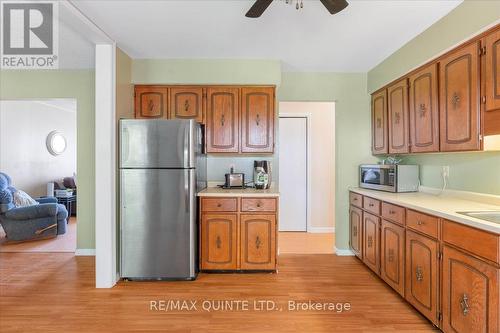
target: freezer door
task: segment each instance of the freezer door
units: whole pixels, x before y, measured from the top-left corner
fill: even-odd
[[[195,166],[195,155],[198,148],[197,143],[197,128],[200,126],[193,120],[152,120],[124,119],[120,121],[120,168],[191,168]]]
[[[196,200],[194,191],[196,179],[195,169],[123,169],[120,172],[121,188],[120,223],[121,235],[121,274],[122,278],[141,279],[191,279],[196,277],[197,232],[196,223]]]

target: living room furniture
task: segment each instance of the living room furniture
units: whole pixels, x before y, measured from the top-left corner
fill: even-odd
[[[11,184],[11,179],[7,174],[0,172],[0,222],[6,234],[8,241],[23,241],[48,238],[66,233],[66,222],[68,214],[65,206],[57,203],[56,197],[46,197],[34,199],[40,203],[36,205],[16,208],[13,202],[13,195],[16,190]]]
[[[76,206],[77,198],[76,193],[72,195],[67,197],[58,197],[56,198],[58,203],[64,205],[69,214],[67,220],[69,224],[69,217],[71,216],[75,216],[76,214]]]

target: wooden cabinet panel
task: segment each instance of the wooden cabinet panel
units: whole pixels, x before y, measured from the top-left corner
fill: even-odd
[[[240,215],[241,227],[241,269],[264,270],[275,269],[276,234],[276,226],[275,215],[258,215]]]
[[[363,199],[363,209],[367,211],[376,215],[380,215],[380,211],[381,203],[380,201],[369,197],[364,196]]]
[[[406,299],[425,316],[435,324],[438,325],[438,267],[437,259],[438,249],[438,242],[431,239],[408,230],[406,231],[406,259],[405,264],[406,268],[405,285],[406,292],[405,295]]]
[[[476,150],[480,149],[479,130],[479,115],[480,115],[478,91],[480,86],[479,79],[479,68],[478,53],[479,48],[477,43],[472,43],[461,48],[445,57],[439,62],[440,74],[440,142],[441,151],[455,151]]]
[[[168,88],[159,86],[135,86],[135,118],[144,119],[153,119],[157,118],[162,119],[168,119]]]
[[[207,212],[237,212],[238,208],[237,198],[202,198],[201,203],[202,211]]]
[[[438,79],[437,64],[434,63],[409,76],[409,106],[410,118],[409,122],[410,130],[410,142],[411,152],[415,153],[426,152],[439,152],[439,126]]]
[[[274,150],[274,120],[275,116],[274,107],[274,87],[246,87],[241,89],[241,97],[242,101],[241,110],[241,152],[246,153],[272,153]]]
[[[405,218],[406,214],[405,212],[405,208],[384,202],[382,202],[382,214],[381,214],[383,218],[401,225],[405,225]]]
[[[218,88],[207,88],[207,100],[206,143],[208,153],[221,152],[230,152],[237,153],[239,150],[239,138],[240,134],[239,123],[239,88],[223,87]]]
[[[350,210],[350,244],[351,248],[354,253],[358,258],[362,259],[362,247],[363,241],[362,234],[363,216],[362,210],[356,207],[351,205]]]
[[[390,154],[407,153],[409,152],[409,122],[408,99],[408,80],[405,78],[387,88],[388,109],[389,137],[389,145],[388,149]]]
[[[170,90],[170,119],[196,119],[197,122],[204,123],[204,110],[203,87],[172,87]]]
[[[241,206],[241,212],[275,212],[277,205],[277,200],[273,198],[242,198],[241,201],[242,205]]]
[[[372,95],[372,154],[384,154],[388,153],[388,136],[387,109],[387,92],[385,89],[381,91]]]
[[[350,202],[350,204],[360,208],[362,208],[363,202],[362,198],[363,198],[361,194],[350,192],[349,198]]]
[[[483,44],[485,48],[485,93],[485,111],[489,111],[500,110],[500,29],[498,29],[487,35],[484,39]]]
[[[406,223],[408,227],[412,229],[420,232],[430,236],[434,238],[438,238],[439,222],[439,218],[408,209],[407,212],[407,219]]]
[[[401,295],[404,297],[404,278],[405,274],[404,270],[405,232],[404,228],[388,221],[382,220],[381,227],[381,278]]]
[[[201,229],[201,269],[211,270],[213,269],[232,270],[237,269],[238,230],[237,219],[237,214],[202,214]]]
[[[454,249],[445,246],[443,253],[443,328],[444,332],[462,332],[466,333],[481,332],[499,332],[499,318],[500,314],[499,301],[500,297],[499,286],[499,269],[489,265],[481,261]]]
[[[366,265],[376,273],[379,274],[380,272],[380,248],[379,250],[380,242],[379,234],[380,222],[380,218],[365,212],[363,214],[363,260]]]

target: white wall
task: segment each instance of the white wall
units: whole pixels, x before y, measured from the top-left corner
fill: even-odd
[[[0,170],[8,174],[11,178],[15,187],[24,191],[34,197],[46,195],[46,183],[53,181],[62,182],[63,177],[72,176],[76,171],[76,100],[70,99],[53,99],[36,101],[24,100],[14,101],[6,100],[0,101]],[[61,154],[55,157],[49,153],[46,147],[46,139],[48,134],[55,130],[61,132],[67,139],[67,149]]]
[[[318,230],[322,228],[330,228],[335,227],[335,102],[279,102],[279,114],[302,114],[309,113],[311,122],[310,127],[311,132],[309,136],[311,140],[309,144],[310,150],[310,166],[311,197],[309,201],[311,205],[309,209],[311,213],[311,220],[310,225]],[[280,178],[280,182],[288,181]]]

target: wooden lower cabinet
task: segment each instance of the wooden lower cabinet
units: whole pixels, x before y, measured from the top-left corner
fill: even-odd
[[[362,236],[363,222],[363,213],[361,209],[351,205],[350,210],[350,238],[349,240],[351,248],[353,252],[358,258],[362,259],[362,252],[363,240]]]
[[[407,300],[425,316],[436,325],[439,325],[438,306],[438,260],[437,262],[439,248],[438,242],[432,239],[408,230],[406,232],[406,278],[405,276],[406,291],[405,296]]]
[[[380,273],[383,280],[404,297],[404,278],[405,274],[404,269],[404,263],[405,259],[404,255],[405,249],[405,229],[402,227],[388,221],[382,219],[381,226],[381,255],[380,253],[381,261],[381,266]]]
[[[209,197],[201,199],[200,254],[200,270],[276,270],[277,230],[277,209],[270,210],[268,202],[273,202],[277,205],[278,198],[265,198]],[[244,201],[255,202],[262,202],[262,205],[255,206],[261,211],[245,212]]]
[[[499,332],[499,320],[500,314],[499,301],[500,297],[499,288],[499,269],[480,260],[445,245],[443,252],[443,282],[442,286],[443,292],[443,319],[442,328],[444,332],[472,333],[477,332]]]
[[[266,270],[275,268],[276,236],[276,219],[275,215],[240,215],[241,245],[241,261],[240,268],[251,270]]]
[[[238,231],[237,214],[202,214],[201,227],[201,269],[211,270],[215,269],[232,270],[237,269]]]
[[[371,269],[378,274],[380,273],[380,240],[379,236],[380,218],[374,215],[364,212],[363,215],[363,262]]]

